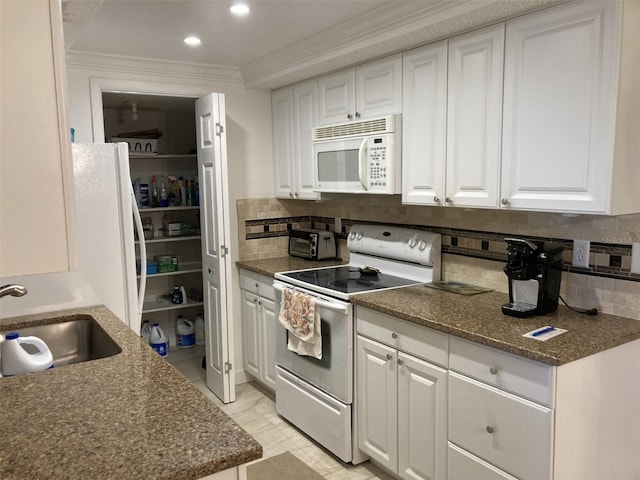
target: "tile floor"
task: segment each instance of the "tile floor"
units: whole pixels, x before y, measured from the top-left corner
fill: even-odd
[[[205,372],[201,367],[204,347],[197,346],[191,349],[179,349],[172,347],[168,361],[173,365],[215,404],[232,418],[262,445],[264,458],[272,457],[288,450],[328,480],[391,480],[395,478],[387,474],[370,462],[365,462],[356,466],[342,462],[312,440],[276,414],[273,394],[259,384],[254,382],[236,385],[236,401],[225,405],[206,387]]]

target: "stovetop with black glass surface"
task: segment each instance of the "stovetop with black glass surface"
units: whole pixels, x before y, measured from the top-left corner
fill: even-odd
[[[379,272],[380,273],[363,273],[361,268],[350,266],[338,266],[325,268],[286,272],[279,275],[288,279],[297,280],[296,284],[302,283],[308,288],[313,290],[313,287],[318,287],[339,292],[348,295],[373,291],[383,289],[394,288],[419,284],[420,282],[413,280]]]

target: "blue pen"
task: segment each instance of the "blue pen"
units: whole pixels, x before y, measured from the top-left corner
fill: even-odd
[[[532,333],[532,336],[538,336],[555,330],[555,327],[551,326],[539,330]]]

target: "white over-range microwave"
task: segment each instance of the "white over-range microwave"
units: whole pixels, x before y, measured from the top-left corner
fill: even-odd
[[[401,114],[395,114],[379,118],[313,128],[314,179],[314,191],[333,193],[401,194]]]

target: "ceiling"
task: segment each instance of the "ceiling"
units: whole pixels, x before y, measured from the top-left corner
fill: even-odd
[[[247,17],[233,17],[228,10],[229,0],[62,0],[66,52],[84,53],[237,68],[248,87],[272,88],[398,51],[540,7],[558,0],[245,0],[252,10]],[[188,47],[182,40],[189,35],[197,35],[203,42],[199,47]]]

